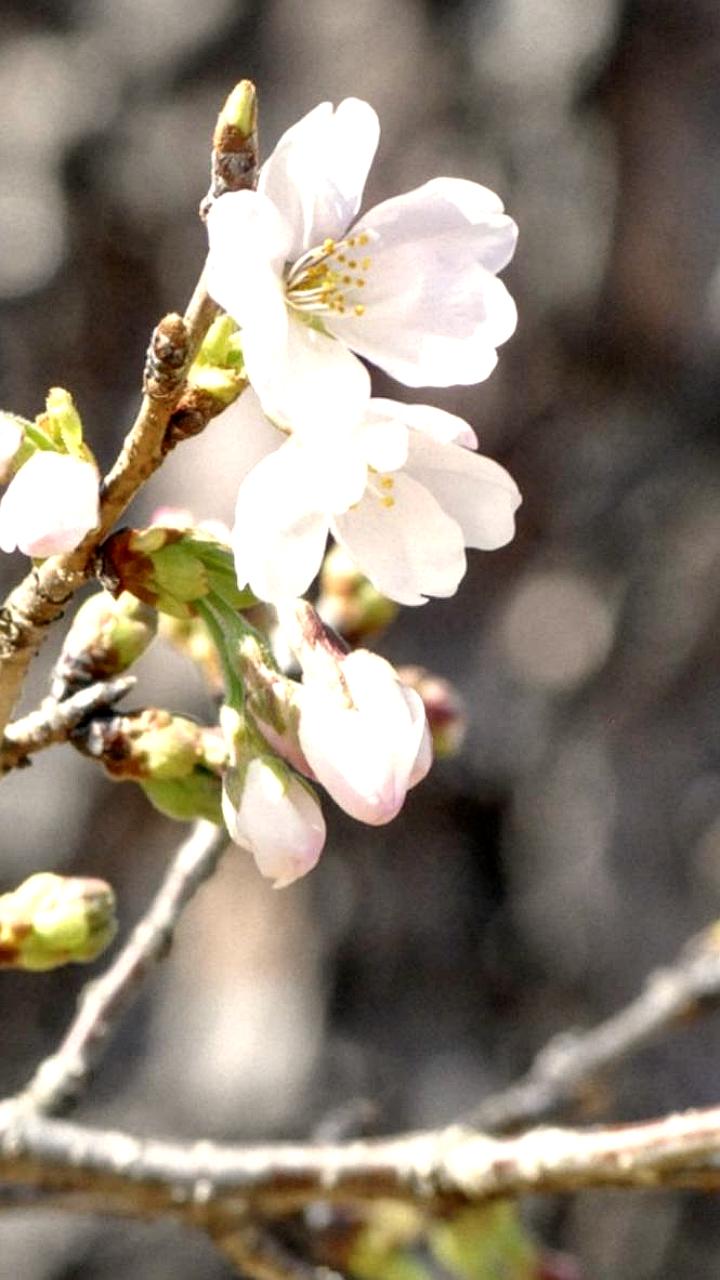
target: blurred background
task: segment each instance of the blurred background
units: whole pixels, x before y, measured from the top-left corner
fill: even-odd
[[[472,178],[500,192],[522,231],[516,259],[504,277],[519,303],[520,325],[487,384],[419,396],[466,415],[487,452],[507,465],[525,494],[515,543],[493,555],[471,554],[468,576],[456,598],[405,612],[380,647],[395,663],[419,662],[458,682],[470,725],[460,756],[439,764],[390,828],[366,831],[325,805],[331,835],[319,871],[287,893],[273,894],[238,850],[186,913],[171,960],[154,976],[100,1071],[80,1115],[147,1131],[229,1139],[308,1135],[348,1098],[370,1098],[381,1130],[448,1122],[521,1071],[552,1032],[596,1021],[633,996],[646,974],[720,913],[719,619],[720,463],[717,428],[720,373],[720,5],[706,0],[202,0],[0,0],[0,405],[33,417],[53,384],[73,390],[98,458],[109,464],[133,413],[148,334],[162,312],[182,309],[202,265],[206,240],[195,210],[208,184],[209,136],[226,92],[244,75],[258,81],[264,155],[287,126],[322,99],[364,96],[378,109],[384,131],[365,206],[441,174]],[[56,749],[4,784],[0,806],[3,890],[39,868],[102,874],[117,887],[123,931],[141,914],[182,831],[156,815],[135,788],[112,783],[69,748]],[[587,1280],[718,1276],[720,1206],[716,1197],[593,1193],[528,1204],[528,1222],[545,1244],[576,1256]],[[202,1243],[165,1228],[6,1212],[0,1219],[0,1247],[7,1275],[23,1280],[223,1277],[230,1274]],[[599,1123],[717,1102],[720,1023],[708,1018],[621,1066],[570,1120]],[[18,1088],[69,1021],[85,972],[1,977],[2,1093]],[[164,501],[229,520],[234,499],[233,440],[220,421],[175,453],[131,513],[138,524]],[[144,660],[138,698],[207,716],[205,695],[192,669],[157,646]],[[38,701],[62,639],[58,629],[33,671],[24,705]],[[21,557],[2,559],[0,575],[8,588],[25,570]],[[378,375],[379,395],[397,389]]]

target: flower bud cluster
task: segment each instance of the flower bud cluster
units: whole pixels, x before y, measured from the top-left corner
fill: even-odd
[[[50,873],[36,873],[13,891],[0,896],[0,966],[29,970],[48,970],[70,962],[87,963],[97,958],[112,940],[116,931],[114,892],[107,883],[99,879],[61,876]]]

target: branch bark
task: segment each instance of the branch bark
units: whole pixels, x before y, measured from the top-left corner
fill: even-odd
[[[485,1099],[467,1119],[468,1123],[485,1132],[506,1132],[532,1124],[556,1114],[563,1106],[578,1100],[585,1087],[599,1074],[636,1052],[671,1027],[683,1023],[720,1003],[720,928],[712,926],[686,944],[674,963],[651,975],[639,995],[621,1010],[591,1030],[566,1032],[556,1037],[539,1053],[527,1074],[509,1087]]]
[[[67,740],[69,735],[87,716],[100,709],[112,706],[134,687],[137,679],[133,676],[119,676],[108,680],[97,682],[59,702],[54,697],[47,698],[37,710],[8,725],[0,743],[0,775],[27,764],[31,755],[52,745]]]
[[[357,1206],[379,1198],[393,1198],[438,1212],[500,1196],[575,1191],[585,1188],[647,1188],[670,1187],[720,1188],[720,1108],[688,1112],[640,1124],[590,1130],[544,1128],[511,1138],[492,1138],[461,1127],[337,1145],[276,1144],[245,1147],[200,1142],[177,1143],[92,1128],[23,1112],[12,1099],[0,1108],[0,1178],[8,1184],[61,1193],[67,1209],[148,1217],[175,1216],[217,1233],[216,1219],[231,1210],[273,1219],[294,1213],[315,1201]]]
[[[151,967],[168,952],[181,912],[202,883],[212,875],[229,841],[225,830],[207,821],[199,821],[177,852],[150,907],[106,972],[87,986],[81,996],[78,1011],[58,1049],[40,1064],[31,1080],[14,1102],[19,1109],[49,1114],[62,1108],[75,1099],[84,1086],[91,1070],[106,1046],[119,1020],[137,996],[143,979]]]

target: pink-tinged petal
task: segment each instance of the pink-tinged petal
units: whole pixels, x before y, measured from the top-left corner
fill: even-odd
[[[407,471],[433,494],[444,510],[458,522],[467,546],[490,550],[503,546],[513,538],[515,529],[514,514],[522,501],[517,485],[507,471],[495,461],[452,444],[445,445],[418,433],[411,432]]]
[[[273,888],[284,888],[313,869],[317,863],[325,843],[326,829],[320,806],[311,789],[285,769],[259,757],[251,760],[244,773],[239,804],[234,804],[227,787],[223,791],[223,814],[230,834],[235,843],[251,852],[262,875],[273,881]]]
[[[0,502],[0,549],[7,552],[17,549],[30,557],[41,558],[73,550],[99,521],[99,474],[94,464],[69,456],[43,450],[34,454],[17,472]]]
[[[512,258],[517,240],[517,225],[504,211],[503,203],[495,193],[477,183],[463,179],[439,177],[411,191],[384,201],[362,216],[354,230],[358,232],[372,232],[387,248],[398,248],[405,244],[456,234],[465,239],[470,235],[473,248],[473,258],[494,274],[502,270]]]
[[[337,541],[343,545],[360,569],[381,593],[402,604],[411,605],[425,604],[427,596],[447,597],[454,594],[465,572],[466,564],[462,534],[459,526],[425,487],[405,473],[397,473],[393,489],[394,506],[385,506],[382,499],[369,491],[357,507],[334,520],[332,530]]]
[[[440,179],[377,207],[362,219],[355,231],[368,234],[367,259],[361,261],[364,288],[348,287],[345,315],[332,315],[331,330],[354,350],[409,386],[470,384],[484,380],[496,365],[496,349],[514,333],[517,317],[514,301],[494,272],[510,258],[515,243],[516,225],[505,214],[482,209],[491,193],[462,180]]]
[[[369,104],[354,98],[345,99],[335,111],[330,103],[322,103],[285,133],[261,171],[259,191],[274,203],[293,230],[293,241],[287,257],[294,260],[306,250],[322,243],[324,239],[341,237],[359,209],[366,179],[379,140],[379,122],[376,114]]]
[[[238,493],[232,541],[238,581],[241,587],[247,583],[260,599],[277,602],[302,595],[318,572],[324,551],[328,530],[328,517],[310,505],[303,481],[303,457],[295,442],[290,440],[277,451],[264,458],[245,478]]]
[[[389,399],[373,398],[370,402],[370,413],[386,422],[400,422],[441,443],[453,443],[471,449],[478,448],[478,439],[472,427],[463,419],[457,415],[430,405],[416,404],[407,404]]]
[[[318,779],[339,805],[355,819],[372,825],[382,825],[393,819],[402,807],[423,743],[425,721],[424,708],[411,703],[390,664],[368,651],[357,650],[339,662],[346,691],[334,681],[324,682],[306,671],[301,707],[299,734],[304,752]]]
[[[361,361],[342,343],[316,330],[290,314],[282,351],[276,346],[268,357],[269,346],[260,351],[253,341],[249,363],[246,351],[246,364],[249,377],[259,395],[265,410],[273,419],[286,423],[299,433],[311,436],[353,425],[361,418],[370,396],[370,378]]]

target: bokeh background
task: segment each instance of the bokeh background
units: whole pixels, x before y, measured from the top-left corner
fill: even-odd
[[[427,397],[470,418],[485,450],[509,467],[525,494],[516,542],[494,555],[474,554],[458,597],[404,613],[381,647],[396,662],[421,662],[458,682],[471,723],[460,757],[439,765],[390,828],[366,832],[326,806],[331,836],[319,870],[292,891],[273,895],[238,851],[187,912],[171,960],[155,975],[100,1071],[81,1115],[156,1132],[229,1138],[306,1135],[346,1098],[371,1098],[380,1128],[448,1122],[523,1069],[550,1033],[597,1020],[631,997],[647,973],[720,913],[720,757],[718,749],[720,270],[720,7],[715,0],[30,0],[0,0],[0,405],[33,417],[51,384],[73,390],[98,457],[108,464],[133,413],[148,334],[162,312],[182,308],[203,262],[204,232],[195,210],[207,186],[210,132],[225,93],[243,75],[258,80],[265,155],[284,128],[323,98],[366,97],[379,111],[384,133],[366,204],[443,174],[473,178],[499,191],[522,228],[518,254],[506,276],[522,320],[489,383]],[[131,787],[111,783],[69,748],[57,749],[3,785],[0,809],[2,888],[41,868],[105,874],[118,888],[123,929],[130,927],[158,882],[179,834]],[[546,1243],[576,1255],[588,1280],[714,1279],[720,1270],[720,1204],[711,1196],[601,1194],[531,1203],[527,1219]],[[222,1277],[229,1274],[204,1245],[173,1230],[14,1212],[0,1215],[2,1274],[22,1280]],[[588,1122],[639,1117],[717,1101],[720,1025],[710,1019],[673,1036],[620,1069],[571,1118]],[[2,976],[2,1093],[17,1089],[69,1020],[85,973]],[[232,515],[234,442],[220,421],[177,451],[134,509],[137,524],[161,501],[190,506],[199,517]],[[143,661],[142,699],[205,715],[209,709],[194,671],[158,648]],[[56,632],[31,677],[26,704],[40,697],[62,635]],[[3,558],[0,574],[8,587],[24,569],[21,558]]]

